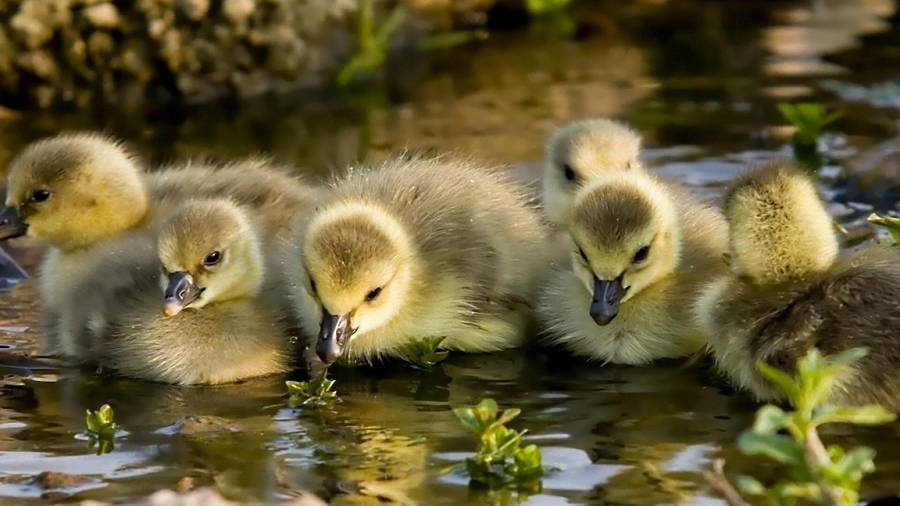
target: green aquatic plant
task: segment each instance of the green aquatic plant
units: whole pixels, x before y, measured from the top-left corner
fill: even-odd
[[[348,86],[360,75],[381,70],[387,61],[391,38],[409,17],[409,11],[403,2],[397,2],[391,7],[383,21],[378,23],[373,0],[357,0],[356,50],[350,59],[337,74],[336,81],[340,86]],[[484,30],[452,30],[426,35],[416,47],[419,51],[437,51],[488,38],[488,32]]]
[[[791,143],[795,158],[813,171],[817,171],[823,164],[823,160],[818,150],[818,140],[824,132],[826,127],[841,117],[843,113],[839,111],[828,111],[826,107],[820,103],[808,102],[793,104],[783,102],[776,105],[784,118],[796,128],[792,136]]]
[[[900,217],[880,216],[874,213],[867,218],[867,222],[884,227],[889,233],[892,240],[895,244],[900,244]]]
[[[293,406],[320,406],[329,405],[340,401],[336,391],[332,390],[335,380],[328,379],[324,374],[319,380],[301,381],[285,381],[289,397],[289,403]]]
[[[497,404],[492,398],[482,399],[475,407],[454,408],[454,413],[464,427],[477,438],[475,455],[466,459],[460,466],[466,472],[473,483],[492,489],[510,488],[522,492],[535,492],[541,490],[541,479],[544,473],[540,449],[535,444],[522,447],[522,437],[526,431],[519,432],[505,426],[522,412],[516,408],[508,409],[500,413]]]
[[[754,477],[743,475],[738,477],[734,488],[723,474],[721,461],[714,466],[714,471],[706,476],[710,482],[732,505],[747,504],[740,495],[763,497],[768,504],[792,506],[801,501],[834,506],[850,506],[858,503],[860,485],[864,475],[873,472],[875,451],[867,447],[857,447],[848,451],[836,445],[824,446],[817,431],[820,426],[832,423],[848,423],[858,425],[883,424],[894,420],[897,415],[878,405],[851,407],[829,405],[830,395],[842,376],[848,372],[850,365],[866,355],[866,349],[860,348],[852,349],[827,359],[814,347],[798,362],[796,375],[792,377],[782,371],[764,363],[757,364],[758,371],[781,391],[794,407],[791,412],[771,404],[764,406],[757,411],[753,426],[738,438],[738,448],[746,455],[766,457],[786,467],[785,479],[766,485]]]
[[[114,420],[114,413],[109,404],[103,404],[96,412],[86,408],[85,424],[89,439],[89,445],[92,449],[96,445],[98,455],[108,453],[114,449],[114,441],[118,427]]]
[[[448,357],[449,352],[445,350],[440,350],[441,343],[444,341],[445,337],[427,337],[411,341],[405,348],[403,355],[413,368],[428,371]]]
[[[405,6],[399,3],[392,8],[383,22],[376,28],[373,0],[358,0],[357,27],[356,41],[357,45],[355,53],[344,67],[339,72],[336,79],[338,84],[342,86],[348,85],[359,75],[366,72],[372,72],[382,68],[387,59],[390,39],[392,35],[400,26],[406,18],[407,14]]]
[[[534,14],[542,14],[552,12],[561,11],[571,3],[571,0],[526,0],[525,6],[529,13]]]

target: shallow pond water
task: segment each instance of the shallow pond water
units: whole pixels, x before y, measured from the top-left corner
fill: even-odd
[[[754,405],[722,384],[703,367],[666,364],[643,368],[598,365],[538,349],[489,355],[454,356],[429,374],[398,366],[374,370],[335,370],[342,403],[324,410],[290,409],[284,397],[284,376],[219,387],[175,387],[95,375],[89,371],[34,368],[21,354],[36,351],[40,339],[39,304],[32,281],[0,295],[0,501],[37,501],[44,492],[27,480],[45,470],[87,475],[93,479],[52,496],[58,499],[132,500],[192,476],[199,485],[214,485],[228,498],[250,502],[286,500],[295,490],[309,490],[334,503],[366,504],[383,502],[435,504],[481,503],[492,499],[468,488],[463,477],[439,471],[465,456],[474,443],[452,415],[451,407],[473,404],[486,395],[524,412],[513,426],[529,429],[528,438],[542,448],[546,464],[557,468],[544,479],[544,492],[528,499],[533,504],[593,503],[602,504],[719,503],[701,477],[714,457],[726,456],[730,469],[772,474],[777,471],[737,454],[731,442],[751,423]],[[868,84],[896,79],[900,22],[893,1],[673,2],[587,2],[573,14],[578,27],[572,36],[555,34],[550,28],[495,33],[484,45],[454,50],[392,69],[392,80],[355,94],[321,93],[264,99],[240,106],[199,108],[180,115],[131,116],[107,110],[95,114],[45,113],[1,120],[0,157],[4,160],[32,139],[64,129],[99,128],[127,139],[154,163],[212,152],[227,157],[266,151],[318,178],[357,159],[375,160],[402,149],[451,151],[511,166],[526,180],[537,174],[544,136],[553,125],[583,116],[610,115],[628,120],[646,136],[648,162],[710,199],[748,162],[781,154],[788,134],[773,105],[781,100],[816,98],[841,107],[847,113],[830,145],[835,156],[850,156],[896,134],[898,111],[842,101],[820,86],[825,78]],[[900,423],[878,428],[831,430],[825,437],[846,445],[869,444],[878,450],[878,472],[865,482],[867,498],[900,492]],[[109,455],[95,456],[82,436],[85,410],[109,402],[125,432]],[[893,208],[897,201],[858,190],[850,198],[842,174],[834,174],[827,193],[844,203],[832,207],[845,223],[854,225],[872,208]],[[19,243],[10,250],[33,273],[41,251]]]

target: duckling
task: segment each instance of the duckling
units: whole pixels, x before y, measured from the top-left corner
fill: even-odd
[[[546,149],[546,157],[542,179],[544,208],[551,222],[558,226],[564,226],[572,200],[578,188],[598,175],[617,170],[640,170],[642,166],[639,158],[641,139],[637,133],[622,123],[603,118],[596,118],[573,122],[557,130],[550,136]]]
[[[309,336],[319,336],[313,347],[322,363],[330,364],[342,357],[348,362],[373,360],[382,356],[402,356],[402,348],[416,337],[442,336],[444,348],[469,352],[486,352],[518,346],[523,342],[529,317],[528,301],[534,292],[538,275],[545,266],[547,230],[536,209],[528,205],[523,190],[494,170],[487,170],[472,163],[435,158],[394,159],[377,168],[353,172],[335,186],[333,198],[319,207],[316,213],[296,231],[295,247],[286,260],[297,315]]]
[[[45,242],[51,247],[40,269],[40,285],[48,331],[47,352],[77,357],[83,323],[72,314],[81,314],[82,296],[72,289],[97,262],[103,261],[98,248],[102,246],[106,255],[124,255],[115,239],[124,235],[145,233],[178,203],[189,197],[228,197],[251,208],[259,215],[265,240],[282,237],[298,215],[303,215],[312,207],[315,197],[313,189],[262,160],[252,159],[220,167],[193,163],[172,167],[150,175],[143,173],[136,158],[119,142],[95,133],[61,134],[29,145],[9,166],[6,207],[0,214],[0,240],[24,235]],[[110,291],[128,281],[108,278]]]
[[[190,201],[184,204],[162,223],[154,249],[146,259],[122,261],[115,270],[139,270],[141,279],[126,290],[111,295],[114,299],[108,304],[107,331],[98,348],[100,362],[129,377],[178,384],[213,384],[233,382],[245,378],[288,371],[290,354],[283,321],[261,292],[266,283],[265,258],[257,232],[259,228],[244,211],[231,201],[219,199]],[[94,276],[110,275],[108,267],[99,266]]]
[[[814,183],[805,172],[783,161],[757,168],[739,179],[725,195],[724,209],[731,228],[730,247],[731,271],[716,278],[705,288],[695,307],[697,318],[710,337],[710,346],[718,370],[736,387],[750,392],[758,400],[779,400],[779,394],[754,368],[761,360],[792,374],[798,361],[812,347],[817,347],[827,356],[858,346],[868,347],[870,353],[855,365],[854,373],[842,380],[832,401],[844,404],[880,403],[900,410],[900,304],[900,255],[896,248],[868,247],[841,258],[831,219],[820,199]]]
[[[725,268],[721,257],[727,246],[727,225],[718,211],[698,201],[677,186],[663,183],[642,170],[597,175],[576,193],[568,219],[568,245],[572,268],[558,268],[542,292],[538,308],[549,341],[592,360],[633,365],[646,364],[656,359],[682,357],[698,351],[705,342],[705,336],[685,313],[685,307],[698,293],[706,279]]]

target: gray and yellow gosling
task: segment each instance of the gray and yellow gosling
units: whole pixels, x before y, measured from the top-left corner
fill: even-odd
[[[717,369],[736,387],[763,401],[779,399],[778,391],[759,375],[754,365],[761,360],[790,373],[811,347],[818,347],[827,357],[855,347],[868,347],[869,354],[854,365],[853,373],[840,380],[832,401],[841,404],[879,403],[900,410],[900,254],[896,247],[871,246],[840,258],[831,218],[822,204],[812,179],[800,169],[781,161],[756,169],[738,180],[727,194],[723,204],[731,229],[730,250],[731,270],[708,285],[696,306],[697,319],[706,330]]]

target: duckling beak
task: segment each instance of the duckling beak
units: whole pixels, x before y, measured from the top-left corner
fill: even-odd
[[[333,315],[323,308],[323,314],[321,322],[319,337],[317,341],[316,352],[320,360],[327,365],[330,365],[339,359],[343,353],[347,343],[355,331],[351,329],[349,314],[339,315]]]
[[[169,274],[169,282],[165,292],[165,303],[163,312],[166,317],[170,317],[176,315],[192,302],[198,298],[202,292],[202,289],[198,289],[194,283],[192,275],[185,271],[179,271]]]
[[[16,207],[8,206],[0,210],[0,240],[7,240],[25,235],[28,229],[28,225],[22,221]]]
[[[607,325],[618,315],[619,304],[621,299],[625,293],[622,283],[623,276],[621,275],[613,280],[601,280],[595,277],[594,280],[594,291],[590,308],[590,315],[599,326]]]

